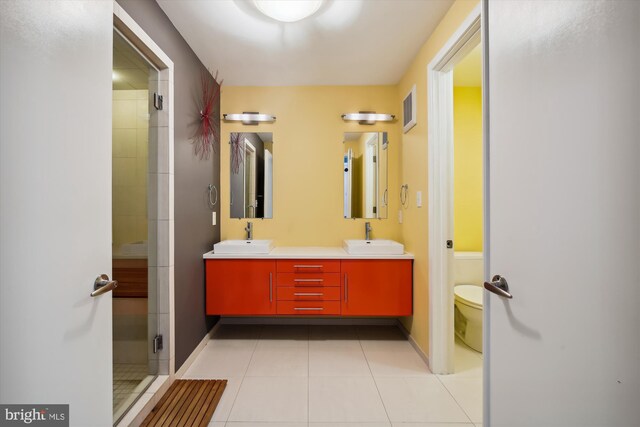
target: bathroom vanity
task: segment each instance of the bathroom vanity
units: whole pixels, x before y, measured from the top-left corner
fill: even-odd
[[[341,248],[322,248],[306,247],[282,248],[276,247],[267,254],[217,254],[212,251],[204,255],[206,266],[206,311],[207,315],[243,316],[407,316],[412,314],[412,270],[413,258],[412,254],[390,255],[351,255]]]

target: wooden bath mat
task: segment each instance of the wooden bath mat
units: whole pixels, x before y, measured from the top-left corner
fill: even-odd
[[[141,425],[147,427],[190,426],[208,426],[210,420],[227,384],[227,380],[176,380],[167,391]]]

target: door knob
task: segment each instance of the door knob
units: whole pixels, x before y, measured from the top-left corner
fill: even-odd
[[[114,280],[110,280],[108,275],[102,274],[95,279],[94,286],[94,291],[90,295],[91,297],[95,297],[103,294],[107,292],[111,291],[117,287],[118,282]]]
[[[492,282],[484,282],[484,288],[489,291],[500,296],[505,298],[512,299],[512,295],[509,291],[509,287],[507,282],[505,278],[499,275],[495,275],[492,279]]]

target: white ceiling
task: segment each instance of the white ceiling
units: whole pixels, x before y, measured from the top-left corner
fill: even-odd
[[[219,70],[225,85],[287,86],[294,85],[377,85],[397,83],[419,50],[451,5],[454,0],[327,0],[315,15],[295,23],[281,23],[262,15],[250,0],[156,0],[172,22],[204,64],[213,71]]]

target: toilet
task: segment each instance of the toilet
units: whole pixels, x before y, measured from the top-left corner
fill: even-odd
[[[467,345],[478,352],[482,352],[483,290],[483,254],[479,252],[455,252],[454,257],[454,280],[455,284],[454,291],[454,326],[456,335]]]

